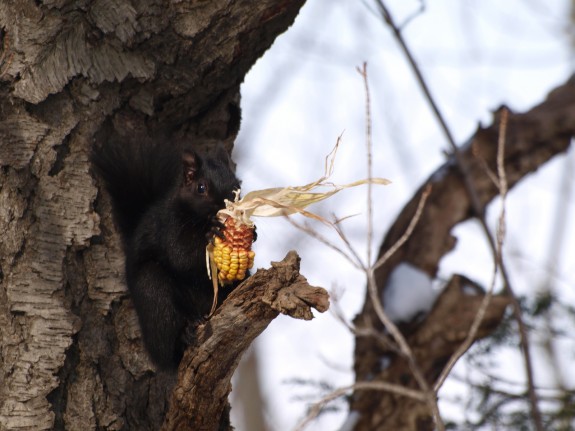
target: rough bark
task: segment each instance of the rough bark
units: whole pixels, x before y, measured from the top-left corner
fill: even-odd
[[[380,249],[380,255],[390,248],[405,231],[413,216],[422,193],[429,184],[433,187],[420,220],[409,239],[388,262],[376,271],[376,279],[381,298],[389,276],[395,267],[403,262],[408,262],[432,276],[436,275],[441,258],[455,246],[455,239],[450,232],[458,224],[474,216],[473,208],[453,156],[426,181],[399,215],[387,234]],[[566,151],[575,132],[575,79],[571,80],[550,93],[544,102],[524,114],[510,114],[505,145],[505,169],[510,187],[558,154]],[[483,293],[472,296],[466,295],[463,290],[453,287],[461,284],[462,278],[455,275],[446,290],[435,303],[432,310],[423,322],[406,326],[403,331],[414,351],[414,355],[428,382],[433,384],[449,358],[465,338],[480,304]],[[391,429],[396,430],[433,430],[433,423],[430,412],[425,404],[385,392],[359,391],[352,398],[351,409],[359,413],[355,430]],[[357,381],[383,380],[413,388],[418,388],[405,359],[367,338],[356,338],[355,369]],[[469,168],[469,173],[482,205],[487,205],[498,193],[498,189],[486,173],[485,164],[494,172],[496,171],[496,154],[500,115],[496,114],[492,125],[478,130],[461,150]],[[505,296],[494,296],[476,339],[488,335],[501,319],[508,300]],[[381,325],[367,296],[364,308],[354,322],[360,328],[375,328],[381,331]]]
[[[239,86],[251,65],[293,21],[304,0],[224,1],[96,0],[87,2],[72,0],[2,0],[0,4],[0,234],[0,429],[158,429],[162,422],[173,377],[154,373],[141,346],[136,318],[122,281],[123,260],[109,214],[109,203],[100,197],[88,165],[89,147],[99,139],[185,139],[203,147],[222,141],[230,150],[240,123]]]
[[[272,264],[272,270],[259,270],[232,293],[206,324],[202,325],[198,331],[198,342],[187,349],[179,368],[178,382],[175,388],[163,430],[207,430],[216,429],[226,406],[227,397],[231,389],[231,379],[241,356],[254,340],[279,313],[306,320],[313,319],[311,307],[323,312],[328,309],[329,301],[327,293],[324,289],[311,287],[299,273],[299,258],[295,252],[290,252],[282,262]]]

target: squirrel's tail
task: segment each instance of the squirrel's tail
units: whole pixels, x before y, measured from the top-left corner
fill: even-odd
[[[172,190],[181,173],[182,168],[181,155],[176,146],[168,142],[163,144],[147,142],[127,142],[123,143],[117,142],[105,142],[101,145],[95,145],[92,150],[91,159],[94,170],[103,181],[112,201],[114,218],[124,241],[129,241],[140,219],[146,210],[157,201],[165,197]]]

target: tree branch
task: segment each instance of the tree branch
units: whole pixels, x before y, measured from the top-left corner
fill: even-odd
[[[281,263],[272,262],[272,268],[267,270],[260,269],[237,288],[226,300],[209,320],[198,328],[198,342],[187,349],[178,371],[178,383],[174,389],[170,407],[162,430],[213,430],[218,429],[222,415],[227,405],[227,397],[231,390],[231,379],[241,356],[253,341],[280,312],[295,318],[309,320],[313,318],[311,307],[323,313],[329,306],[329,298],[325,289],[310,286],[305,278],[299,274],[299,256],[291,250]]]
[[[455,241],[450,232],[458,224],[474,216],[474,207],[453,154],[421,187],[402,211],[388,232],[380,250],[380,256],[388,250],[405,231],[425,188],[431,183],[432,190],[420,221],[407,242],[383,265],[375,271],[380,299],[392,269],[402,262],[408,262],[434,277],[442,257],[454,247]],[[545,163],[554,156],[567,150],[575,131],[575,83],[573,78],[550,93],[545,101],[524,114],[510,114],[508,119],[504,164],[509,187],[513,187],[519,180]],[[497,139],[499,132],[499,112],[491,126],[478,129],[474,136],[459,150],[467,166],[469,178],[482,206],[487,205],[499,192],[498,188],[485,172],[485,163],[495,172],[497,168]],[[355,430],[376,428],[384,423],[391,429],[406,429],[406,417],[411,417],[417,423],[427,424],[422,429],[431,429],[430,413],[424,406],[416,408],[405,403],[396,403],[393,396],[380,391],[375,398],[371,391],[367,396],[358,393],[352,399],[352,409],[359,411],[362,421]],[[414,387],[406,360],[392,352],[387,352],[369,339],[360,336],[356,339],[355,368],[357,381],[380,379],[390,382],[405,380],[409,387]],[[428,338],[428,344],[422,351],[428,352],[421,359],[415,354],[423,369],[434,370],[426,376],[431,384],[437,377],[446,359],[454,352],[458,345],[454,344],[443,350],[437,350],[434,339]],[[451,314],[440,314],[433,311],[421,325],[412,324],[402,329],[409,341],[419,337],[430,326],[440,327],[448,319],[462,319],[464,310],[460,307],[454,307]],[[371,300],[367,297],[364,308],[355,321],[357,329],[377,327],[381,329]],[[376,422],[382,418],[360,414],[374,411],[388,412],[393,405],[398,418],[403,414],[404,422]],[[382,358],[390,357],[392,362],[388,369],[394,369],[395,373],[381,371]],[[489,325],[484,321],[485,326],[478,336],[486,336],[496,325],[493,320]],[[494,295],[493,301],[502,301],[506,304],[509,298]],[[473,317],[479,308],[478,303],[471,306]],[[495,306],[491,303],[487,313]],[[439,301],[434,305],[434,310],[438,308]]]

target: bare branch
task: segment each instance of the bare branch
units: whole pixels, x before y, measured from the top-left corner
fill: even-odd
[[[501,118],[496,163],[497,163],[498,181],[501,199],[501,209],[496,237],[495,254],[496,258],[496,262],[499,266],[505,283],[505,288],[511,297],[512,301],[514,317],[518,323],[520,339],[520,345],[522,350],[525,366],[530,407],[534,425],[537,431],[544,431],[543,420],[539,406],[537,393],[535,387],[533,372],[533,366],[530,352],[528,331],[523,318],[520,304],[512,288],[503,259],[502,252],[502,246],[506,228],[505,223],[505,201],[508,190],[508,183],[504,163],[504,150],[509,112],[505,107],[501,114]],[[486,228],[486,223],[483,219],[482,224],[484,225],[486,234],[491,244],[493,241],[489,233]]]
[[[371,265],[372,259],[373,223],[373,212],[372,189],[371,180],[373,176],[372,171],[372,134],[371,111],[370,92],[367,71],[367,64],[365,61],[361,70],[358,66],[357,70],[362,77],[364,83],[365,99],[365,111],[366,119],[365,119],[366,135],[367,174],[369,180],[367,186],[367,259],[368,265]]]
[[[394,245],[384,254],[368,272],[368,292],[375,311],[378,317],[392,336],[399,346],[400,350],[408,361],[410,369],[417,381],[419,386],[425,395],[426,401],[434,417],[436,426],[439,431],[445,428],[441,418],[437,404],[436,396],[429,386],[415,359],[412,350],[404,337],[397,327],[387,316],[379,299],[377,285],[374,274],[376,268],[382,265],[405,243],[412,233],[420,218],[427,199],[431,191],[431,187],[428,187],[422,194],[416,211],[407,229]]]
[[[497,143],[500,113],[496,113],[494,125],[479,129],[459,152],[469,168],[467,174],[477,193],[481,208],[501,193],[500,185],[489,179],[474,153],[479,155],[496,172],[503,166],[509,189],[517,184],[523,177],[568,148],[575,133],[575,80],[570,80],[550,93],[545,101],[525,113],[519,114],[509,113],[504,153],[499,152]],[[449,160],[435,172],[406,205],[389,230],[380,248],[380,256],[384,256],[406,231],[427,184],[434,185],[419,222],[403,246],[374,271],[380,297],[394,268],[402,262],[408,262],[433,277],[437,272],[440,260],[453,248],[455,241],[451,234],[455,226],[477,214],[466,184],[465,178],[454,153]],[[467,336],[484,298],[483,293],[472,297],[451,287],[450,292],[444,291],[423,322],[414,322],[401,328],[429,382],[435,382],[449,358],[460,346]],[[429,419],[429,410],[411,402],[402,403],[401,413],[392,407],[398,402],[393,395],[381,394],[379,398],[358,394],[351,399],[351,408],[359,412],[360,422],[357,429],[365,430],[384,425],[397,429],[408,429],[405,422],[408,417],[411,425],[424,421],[425,425],[421,429],[432,430],[433,425]],[[411,364],[403,357],[387,351],[366,338],[356,338],[355,370],[358,381],[373,377],[397,383],[399,377],[411,373]],[[514,296],[507,295],[493,295],[475,340],[490,334],[501,320],[506,306],[514,301]],[[353,322],[357,329],[375,327],[380,320],[369,292],[363,309]],[[382,357],[388,357],[392,362],[385,370],[381,368]],[[368,412],[379,412],[371,416],[362,413]],[[408,381],[412,389],[415,383]],[[439,313],[438,307],[444,307]]]
[[[497,247],[496,256],[492,279],[488,290],[482,301],[471,327],[464,341],[457,350],[451,357],[446,365],[443,369],[434,386],[434,390],[438,392],[456,363],[470,347],[475,340],[481,324],[484,318],[492,297],[499,265],[502,259],[502,250],[505,234],[505,206],[507,191],[507,182],[504,164],[504,151],[508,117],[507,111],[501,115],[497,154],[497,167],[498,177],[495,182],[498,186],[500,191],[501,203],[497,233]]]
[[[450,130],[434,99],[419,67],[401,32],[401,28],[397,26],[389,10],[383,0],[375,0],[380,12],[382,18],[392,31],[394,36],[399,44],[410,65],[423,92],[425,97],[429,104],[443,132],[451,147],[454,148],[457,146]]]
[[[432,188],[431,184],[428,184],[422,193],[416,210],[414,215],[411,220],[407,228],[401,237],[387,250],[383,254],[373,266],[373,271],[384,265],[389,259],[409,238],[412,234],[420,218],[422,213],[425,206],[425,203],[431,192]]]
[[[363,270],[364,266],[359,257],[341,230],[336,224],[330,225],[332,227],[336,230],[350,251],[351,255],[347,253],[342,249],[316,230],[305,224],[298,223],[292,217],[286,217],[286,220],[295,227],[338,253],[342,256],[352,265],[359,270]]]
[[[241,356],[253,341],[279,313],[286,314],[296,318],[308,320],[313,318],[311,307],[321,312],[326,311],[329,306],[329,297],[324,289],[310,286],[303,276],[299,275],[299,258],[295,252],[290,252],[282,262],[272,264],[272,268],[267,270],[259,270],[233,291],[211,318],[197,329],[197,342],[186,350],[178,371],[178,382],[174,390],[170,405],[162,430],[185,430],[218,429],[220,418],[225,409],[227,397],[231,389],[231,378]]]
[[[482,227],[495,259],[497,259],[497,244],[491,234],[485,218],[485,207],[481,203],[476,189],[471,179],[470,169],[455,141],[439,109],[413,56],[404,39],[400,29],[395,23],[383,0],[376,0],[382,17],[391,29],[396,39],[401,47],[436,118],[447,139],[463,178],[464,185],[472,203],[472,207]],[[526,374],[528,382],[532,417],[537,431],[543,431],[543,425],[541,415],[537,403],[536,394],[533,387],[532,365],[530,355],[529,342],[519,303],[514,293],[503,261],[499,258],[499,265],[507,293],[512,296],[513,314],[518,323],[522,350],[525,362]]]
[[[358,382],[352,385],[339,388],[324,397],[312,405],[311,405],[307,415],[297,426],[294,431],[301,431],[314,419],[320,414],[322,409],[329,403],[345,395],[351,391],[369,390],[384,391],[390,392],[402,396],[425,402],[426,400],[426,396],[423,392],[410,389],[402,386],[379,381],[372,382]]]

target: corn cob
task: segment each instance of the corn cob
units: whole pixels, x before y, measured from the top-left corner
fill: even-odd
[[[240,281],[244,279],[248,270],[253,267],[255,253],[251,250],[254,234],[254,228],[246,225],[240,221],[236,221],[233,217],[228,216],[224,222],[224,227],[221,231],[224,237],[215,236],[213,243],[213,255],[216,266],[218,270],[218,279],[221,284],[227,284],[236,281]]]

